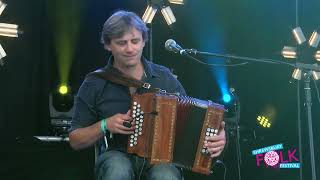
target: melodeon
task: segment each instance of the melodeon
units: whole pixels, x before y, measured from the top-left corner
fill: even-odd
[[[134,94],[132,97],[131,114],[136,127],[135,133],[128,138],[128,153],[132,153],[148,159],[151,164],[168,163],[172,163],[178,166],[203,174],[210,174],[212,171],[211,167],[212,159],[209,155],[207,150],[204,146],[205,136],[213,136],[217,134],[225,111],[223,106],[215,103],[194,98],[169,94],[157,93],[146,93],[144,94]]]

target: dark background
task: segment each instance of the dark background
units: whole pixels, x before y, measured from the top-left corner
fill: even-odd
[[[296,1],[288,0],[250,1],[246,0],[234,1],[188,0],[184,6],[170,5],[178,21],[171,27],[167,26],[160,12],[154,17],[152,28],[154,62],[169,67],[178,77],[190,96],[221,102],[221,93],[220,88],[224,82],[227,88],[234,87],[241,103],[240,133],[241,155],[242,162],[241,169],[242,179],[299,179],[299,169],[276,169],[256,166],[255,157],[250,154],[252,150],[280,143],[284,144],[284,150],[297,149],[296,157],[299,151],[298,130],[297,89],[300,89],[300,97],[303,143],[303,169],[304,179],[310,179],[311,172],[307,122],[304,110],[304,98],[303,83],[289,83],[293,69],[286,66],[251,62],[244,66],[228,67],[217,67],[205,66],[185,57],[164,50],[164,42],[170,37],[186,48],[194,48],[204,51],[260,58],[271,58],[285,61],[280,53],[284,45],[297,46],[290,31],[298,24],[304,32],[307,39],[319,26],[319,16],[320,2],[315,0],[298,1],[298,15],[296,9]],[[122,9],[133,11],[142,16],[147,4],[144,0],[125,0],[121,1],[99,0],[70,0],[66,1],[34,0],[25,1],[11,0],[0,18],[2,23],[16,23],[24,33],[17,38],[0,37],[0,42],[7,53],[4,66],[0,67],[0,179],[93,179],[94,154],[92,149],[75,152],[65,143],[47,143],[36,140],[32,136],[53,135],[50,123],[48,96],[60,82],[58,54],[60,48],[56,41],[61,40],[70,44],[72,56],[67,60],[71,63],[68,81],[75,94],[87,73],[105,65],[109,54],[105,51],[100,43],[100,33],[103,23],[115,10]],[[222,159],[227,169],[227,179],[238,179],[238,171],[236,157],[236,140],[233,123],[227,122],[228,138],[228,147]],[[312,82],[313,120],[317,175],[320,176],[318,167],[319,127],[319,104],[315,87],[320,84]],[[187,172],[186,179],[221,179],[225,170],[221,165],[217,165],[214,174],[209,177],[200,176]],[[271,109],[273,113],[271,128],[267,129],[258,126],[256,116],[268,113]],[[204,57],[199,58],[209,63],[222,63],[225,59]],[[316,63],[312,57],[298,60],[305,63]],[[60,26],[67,32],[67,36],[62,36],[58,30]],[[234,60],[230,63],[240,63],[245,61]],[[71,42],[70,35],[75,38]]]

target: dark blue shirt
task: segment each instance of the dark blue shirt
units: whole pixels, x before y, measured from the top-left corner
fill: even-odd
[[[72,120],[70,132],[78,128],[81,128],[89,126],[101,120],[101,119],[110,117],[118,113],[125,113],[129,110],[131,103],[131,96],[128,87],[113,83],[95,76],[87,76],[79,90],[76,98],[75,111]],[[159,88],[171,93],[179,93],[182,95],[186,95],[185,91],[180,83],[172,74],[169,69],[163,66],[152,63],[143,58],[142,59],[142,63],[143,63],[146,76],[142,81],[149,83],[154,88]],[[114,134],[112,139],[109,140],[109,149],[116,149],[125,151],[127,144],[127,135]],[[113,59],[110,59],[106,68],[112,67]],[[99,141],[100,147],[99,149],[100,153],[104,150],[101,141]],[[137,89],[137,93],[143,93],[147,91],[144,89]]]

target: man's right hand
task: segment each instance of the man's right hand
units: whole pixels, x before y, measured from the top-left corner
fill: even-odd
[[[121,114],[119,113],[112,116],[107,119],[107,128],[109,132],[116,134],[133,134],[134,132],[135,126],[130,115],[130,110],[127,110],[129,111],[125,114]],[[126,121],[129,121],[133,123],[131,128],[126,127],[123,123]]]

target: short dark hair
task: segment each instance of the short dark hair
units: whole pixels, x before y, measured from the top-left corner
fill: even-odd
[[[105,44],[109,44],[113,38],[119,38],[124,35],[123,34],[127,32],[133,27],[135,28],[142,33],[143,40],[146,41],[148,40],[148,29],[146,25],[138,15],[132,12],[120,10],[111,15],[105,22],[103,26],[103,29],[101,35],[101,43]]]

